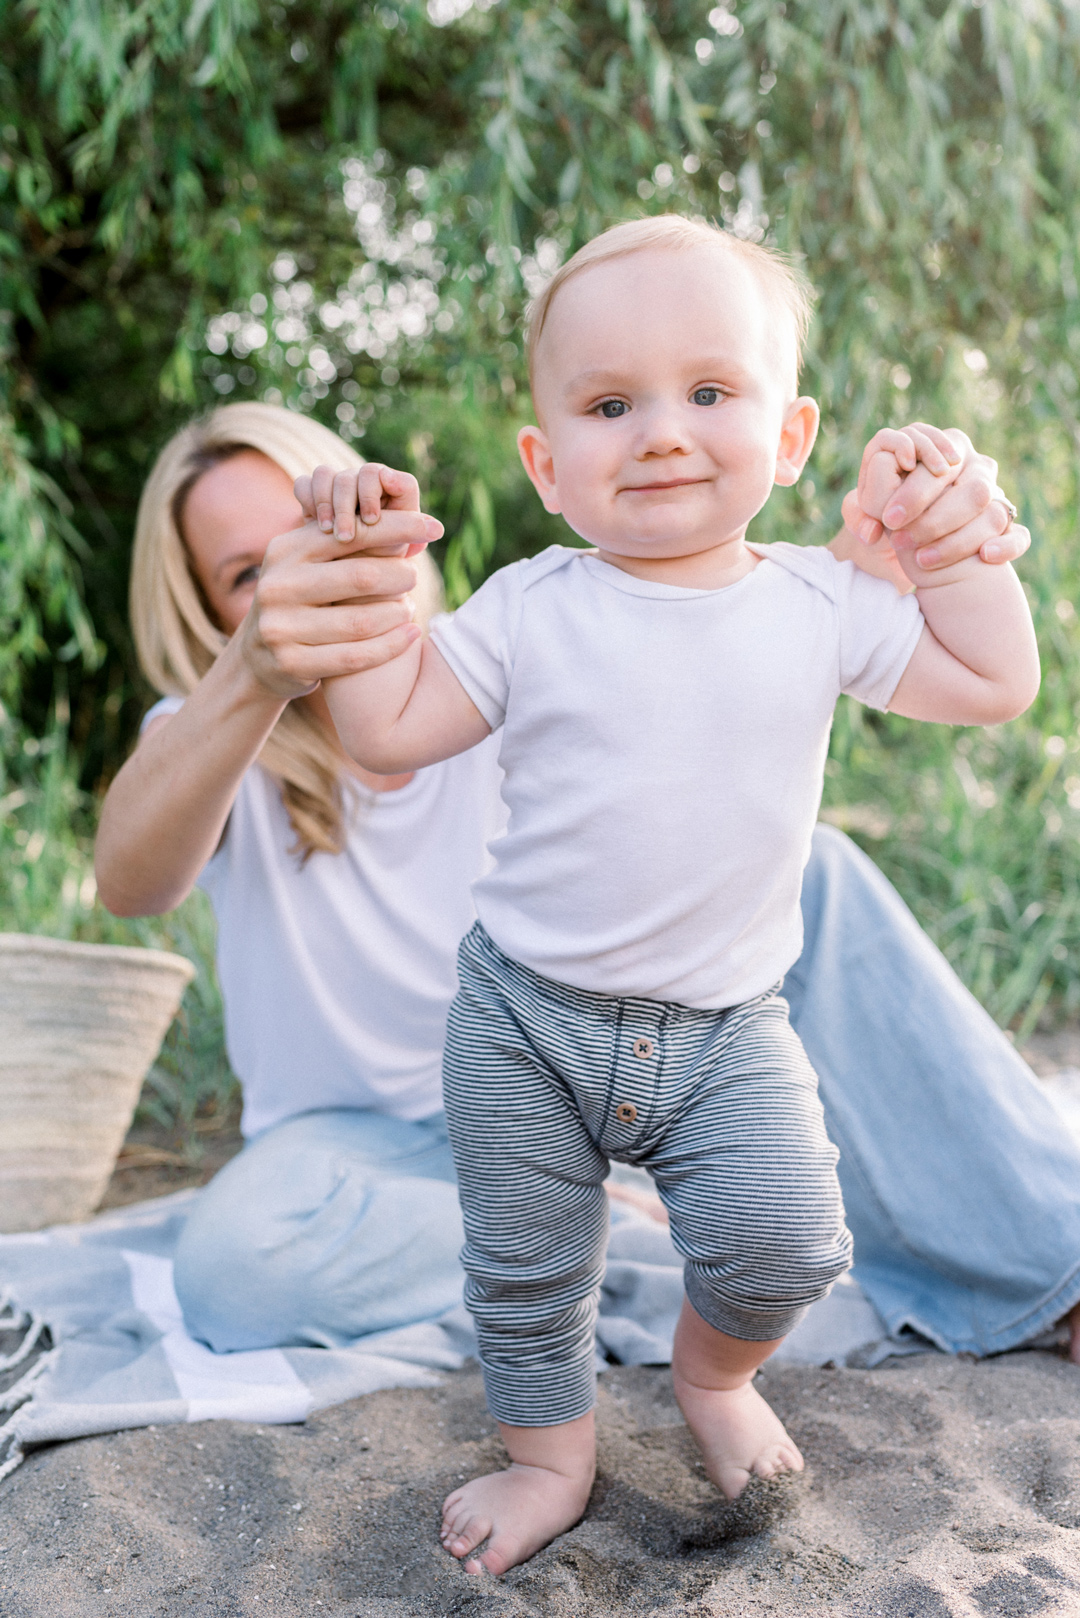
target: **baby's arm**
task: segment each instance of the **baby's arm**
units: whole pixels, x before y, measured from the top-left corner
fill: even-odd
[[[952,724],[990,725],[1015,718],[1031,704],[1039,688],[1040,670],[1033,625],[1022,587],[1011,566],[989,565],[976,556],[933,572],[919,568],[912,551],[900,550],[896,557],[915,589],[926,627],[890,702],[890,711],[914,718]],[[871,516],[880,518],[901,476],[893,448],[878,449],[865,460],[860,480],[860,506]]]
[[[471,749],[491,733],[489,727],[433,643],[425,638],[379,668],[324,681],[323,687],[334,724],[346,752],[361,766],[378,774],[390,775],[407,773]]]
[[[377,774],[403,774],[470,749],[491,731],[436,648],[427,639],[414,641],[397,657],[375,669],[325,680],[322,686],[338,735],[347,753],[359,764]],[[414,478],[371,463],[358,471],[338,472],[320,466],[311,478],[298,479],[295,491],[307,517],[346,543],[354,540],[358,510],[373,554],[385,554],[378,542],[381,509],[419,509],[419,492]],[[380,675],[369,681],[367,673]]]

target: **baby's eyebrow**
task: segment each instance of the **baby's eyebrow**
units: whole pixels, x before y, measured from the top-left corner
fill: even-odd
[[[722,380],[737,382],[746,378],[746,367],[730,355],[704,355],[695,357],[692,368],[686,375],[698,386],[705,382]],[[629,383],[626,374],[612,369],[592,368],[576,374],[563,387],[564,396],[571,397],[582,393],[607,390],[616,391]]]
[[[621,374],[612,370],[590,369],[577,374],[566,383],[563,390],[564,394],[569,395],[584,391],[618,386],[624,379]]]

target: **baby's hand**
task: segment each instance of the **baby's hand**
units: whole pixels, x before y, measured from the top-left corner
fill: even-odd
[[[876,543],[888,528],[889,503],[904,479],[920,462],[932,476],[950,484],[959,475],[963,465],[963,455],[945,432],[918,422],[904,429],[882,429],[870,440],[863,453],[856,494],[858,507],[865,516],[858,529],[859,537],[868,545]],[[897,520],[904,521],[901,512]]]
[[[356,514],[365,527],[377,528],[383,509],[420,512],[419,487],[415,477],[378,463],[368,463],[357,470],[336,472],[328,466],[318,466],[311,476],[302,476],[294,483],[294,492],[307,521],[317,521],[321,530],[346,544],[356,539]],[[412,555],[424,547],[410,544],[407,548],[393,547],[393,554]],[[386,553],[388,549],[372,543],[363,548]]]

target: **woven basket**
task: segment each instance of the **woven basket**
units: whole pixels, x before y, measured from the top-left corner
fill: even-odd
[[[134,1112],[143,1081],[195,970],[186,958],[154,950],[75,943],[29,935],[0,933],[0,1232],[26,1231],[86,1218],[100,1201]]]

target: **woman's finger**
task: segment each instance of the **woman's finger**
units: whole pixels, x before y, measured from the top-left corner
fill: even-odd
[[[336,602],[356,600],[373,601],[398,599],[414,590],[417,582],[416,566],[406,559],[362,556],[324,562],[297,561],[291,566],[268,570],[259,580],[257,595],[262,608],[301,606],[322,607]]]
[[[977,554],[987,563],[998,565],[1016,560],[1030,548],[1031,538],[1028,528],[1014,522],[1007,527],[1001,526],[1007,515],[1000,503],[996,502],[976,518],[931,544],[916,550],[916,559],[920,566],[930,571],[950,566]]]
[[[422,632],[418,626],[410,623],[396,627],[381,635],[369,638],[347,640],[333,645],[296,647],[289,663],[288,676],[298,682],[313,685],[322,680],[365,671],[383,664],[402,654],[407,648],[421,638]]]
[[[393,629],[415,621],[415,605],[410,596],[397,600],[368,603],[348,602],[328,606],[302,607],[262,611],[258,633],[281,664],[291,664],[297,647],[320,647],[377,638]]]
[[[959,524],[952,520],[956,511],[956,494],[962,494],[964,503],[962,521],[968,520],[988,505],[996,485],[996,464],[987,457],[974,456],[965,461],[958,475],[949,482],[934,477],[922,465],[906,478],[883,514],[884,524],[895,531],[916,531],[920,522],[934,529],[925,538],[937,537]]]
[[[994,497],[995,486],[981,467],[975,466],[967,470],[962,478],[944,487],[936,483],[936,496],[927,502],[920,513],[918,506],[927,492],[926,484],[918,482],[919,472],[912,474],[898,494],[893,504],[915,508],[916,514],[907,520],[893,524],[894,542],[903,547],[922,548],[964,528],[987,511]],[[982,537],[991,537],[987,529]]]
[[[1031,544],[1031,533],[1026,527],[1013,521],[1002,534],[980,546],[980,557],[991,565],[1014,561],[1026,553]]]
[[[443,525],[435,518],[423,513],[410,511],[383,513],[381,524],[376,533],[358,528],[353,541],[341,541],[324,533],[313,523],[275,537],[267,548],[263,564],[264,574],[273,568],[302,559],[308,561],[336,561],[345,556],[369,553],[382,554],[422,549],[443,535]]]

